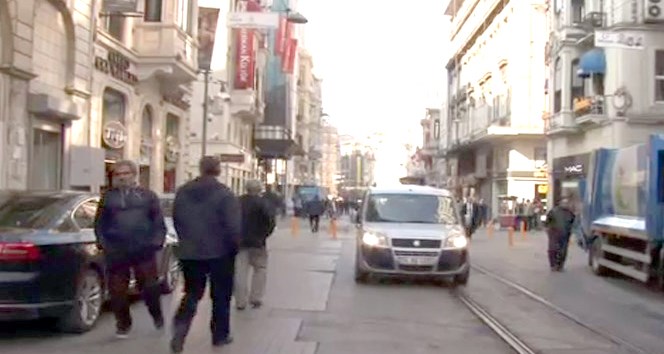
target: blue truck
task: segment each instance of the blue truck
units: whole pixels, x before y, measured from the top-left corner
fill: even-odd
[[[645,282],[656,281],[658,285],[664,286],[664,274],[662,245],[664,238],[664,135],[651,135],[646,143],[618,149],[598,149],[591,153],[588,173],[584,188],[580,224],[580,229],[589,257],[589,266],[596,275],[605,275],[614,272]]]

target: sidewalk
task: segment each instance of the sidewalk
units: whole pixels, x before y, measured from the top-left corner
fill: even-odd
[[[573,242],[570,243],[566,271],[562,273],[550,272],[547,257],[547,237],[543,231],[528,232],[524,239],[519,231],[515,232],[513,248],[509,246],[507,231],[495,231],[493,237],[488,236],[485,228],[474,234],[471,245],[471,258],[473,264],[483,267],[523,286],[550,301],[561,308],[576,315],[582,320],[606,332],[611,333],[640,346],[654,353],[661,352],[664,342],[660,332],[664,325],[664,298],[661,293],[650,291],[644,284],[617,276],[604,278],[594,275],[588,267],[588,255]]]
[[[232,317],[232,330],[235,340],[233,344],[223,349],[222,353],[237,354],[314,354],[318,344],[314,342],[301,342],[296,339],[302,323],[301,318],[279,316],[274,313],[290,313],[287,311],[325,311],[341,248],[341,241],[332,240],[327,231],[328,220],[321,222],[321,232],[313,236],[301,219],[298,235],[293,236],[290,227],[290,220],[281,220],[278,225],[277,229],[268,241],[269,259],[267,288],[263,307],[256,310],[250,309],[240,312],[234,310]],[[197,320],[197,334],[190,339],[189,343],[196,341],[201,345],[190,345],[186,352],[195,353],[204,353],[209,351],[209,332],[207,328],[207,316],[199,316]]]

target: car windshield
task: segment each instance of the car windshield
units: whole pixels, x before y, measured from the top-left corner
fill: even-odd
[[[452,197],[429,195],[407,194],[375,194],[370,196],[367,205],[365,220],[371,222],[406,223],[439,224],[445,224],[452,225],[457,224],[458,221]]]
[[[46,227],[50,221],[59,214],[63,212],[66,200],[59,196],[36,196],[16,195],[2,199],[0,202],[0,227],[12,227],[34,229]]]

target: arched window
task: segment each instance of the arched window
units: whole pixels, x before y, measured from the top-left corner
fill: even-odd
[[[556,113],[560,112],[562,108],[561,94],[562,86],[562,62],[561,58],[557,58],[555,62],[554,71],[554,93],[553,112]]]

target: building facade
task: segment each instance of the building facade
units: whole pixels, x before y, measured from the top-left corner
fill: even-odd
[[[225,20],[232,11],[246,11],[257,12],[264,11],[260,2],[229,0],[215,3],[218,10],[215,38],[210,55],[212,59],[207,85],[207,116],[205,140],[206,155],[219,155],[223,161],[221,181],[238,194],[244,193],[244,187],[247,180],[257,177],[257,161],[253,143],[253,127],[262,122],[265,105],[264,88],[265,78],[265,67],[268,55],[266,44],[267,38],[261,31],[253,29],[230,29]],[[198,79],[193,85],[191,104],[190,149],[188,168],[190,177],[198,174],[198,162],[202,154],[205,83],[205,76],[201,73]],[[211,8],[205,8],[198,11],[212,12]]]
[[[555,203],[564,195],[577,199],[582,192],[589,161],[589,153],[598,147],[615,148],[645,142],[650,133],[664,133],[664,4],[658,1],[648,0],[613,2],[594,0],[561,0],[550,3],[548,21],[550,37],[547,47],[546,62],[549,68],[548,93],[548,108],[545,116],[550,171],[549,180],[552,190],[549,196],[549,203]]]
[[[337,128],[324,120],[321,135],[322,144],[321,149],[322,153],[320,166],[321,170],[321,186],[325,187],[329,190],[330,194],[336,195],[338,192],[339,172],[340,158],[340,147],[339,136]]]
[[[0,0],[0,189],[58,189],[67,188],[71,185],[70,148],[75,145],[87,145],[91,137],[88,121],[92,91],[92,50],[94,14],[92,1],[38,0],[8,1]]]
[[[303,150],[301,155],[295,156],[293,160],[294,166],[294,176],[293,183],[296,185],[318,185],[321,181],[320,169],[321,155],[321,150],[320,137],[322,126],[322,113],[320,80],[313,75],[313,58],[305,49],[301,48],[298,56],[299,66],[297,84],[296,142]]]
[[[196,48],[196,0],[138,1],[35,0],[13,1],[2,0],[0,4],[2,62],[0,78],[0,135],[9,141],[1,141],[0,188],[15,189],[75,189],[98,190],[109,186],[109,172],[115,161],[126,158],[135,161],[140,165],[140,183],[159,191],[172,192],[184,179],[184,164],[179,152],[186,146],[188,119],[187,85],[195,78],[197,57]]]
[[[542,112],[545,108],[545,92],[546,68],[544,62],[544,51],[548,34],[544,25],[546,18],[546,2],[542,0],[493,0],[489,1],[451,0],[445,13],[451,17],[450,50],[452,54],[447,64],[448,78],[448,96],[445,103],[446,111],[441,114],[441,130],[447,134],[441,153],[447,164],[444,174],[450,176],[446,187],[453,189],[459,197],[471,194],[486,201],[495,216],[499,208],[499,201],[508,196],[523,199],[543,198],[541,185],[547,184],[546,174],[541,172],[546,162],[546,145],[543,132]]]

